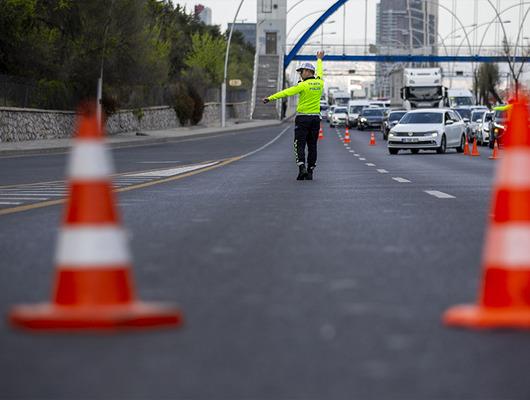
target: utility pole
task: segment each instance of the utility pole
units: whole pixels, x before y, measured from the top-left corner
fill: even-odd
[[[365,15],[364,26],[365,30],[364,31],[364,43],[365,55],[368,54],[367,34],[368,15],[368,0],[365,0]]]

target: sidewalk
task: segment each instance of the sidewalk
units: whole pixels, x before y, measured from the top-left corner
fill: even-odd
[[[224,128],[218,127],[209,127],[201,126],[173,128],[164,130],[157,130],[137,132],[130,132],[111,136],[107,138],[107,142],[111,148],[116,148],[147,144],[163,143],[179,138],[220,133],[225,133],[244,130],[279,125],[283,121],[275,120],[253,120],[251,121],[244,121],[237,123],[233,121],[227,121],[227,126]],[[0,143],[0,156],[61,152],[69,150],[72,142],[71,138],[63,139],[48,139],[14,142],[6,142]]]

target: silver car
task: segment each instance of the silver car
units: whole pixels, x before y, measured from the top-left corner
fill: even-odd
[[[409,112],[400,120],[398,124],[391,129],[388,136],[388,150],[390,154],[397,154],[399,150],[406,149],[410,150],[413,154],[417,154],[420,149],[425,150],[435,150],[440,154],[445,153],[447,148],[455,148],[457,152],[463,152],[465,145],[465,132],[466,126],[459,114],[452,109],[417,109]]]
[[[493,111],[488,111],[483,114],[482,120],[478,127],[477,132],[477,143],[480,145],[487,145],[490,140],[490,126],[493,119],[494,113]]]

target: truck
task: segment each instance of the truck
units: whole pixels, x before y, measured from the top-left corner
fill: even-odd
[[[349,93],[348,92],[340,91],[334,91],[330,96],[330,103],[333,104],[341,106],[347,106],[351,98]]]
[[[473,95],[470,90],[464,89],[448,89],[446,99],[446,106],[451,108],[464,107],[470,107],[475,105],[475,99]]]
[[[442,72],[441,68],[405,68],[401,67],[391,71],[389,77],[391,101],[391,106],[399,107],[403,107],[408,110],[419,108],[435,108],[444,107],[446,100],[446,89],[442,83]]]

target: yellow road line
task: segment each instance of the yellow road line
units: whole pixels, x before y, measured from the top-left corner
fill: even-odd
[[[239,156],[224,160],[217,164],[209,167],[199,169],[182,174],[167,178],[149,182],[133,185],[127,187],[114,190],[116,192],[124,192],[132,190],[139,189],[155,185],[173,181],[181,179],[204,172],[227,165],[242,158]],[[64,203],[67,199],[56,200],[48,201],[26,205],[3,209],[0,210],[0,216],[46,207]]]

